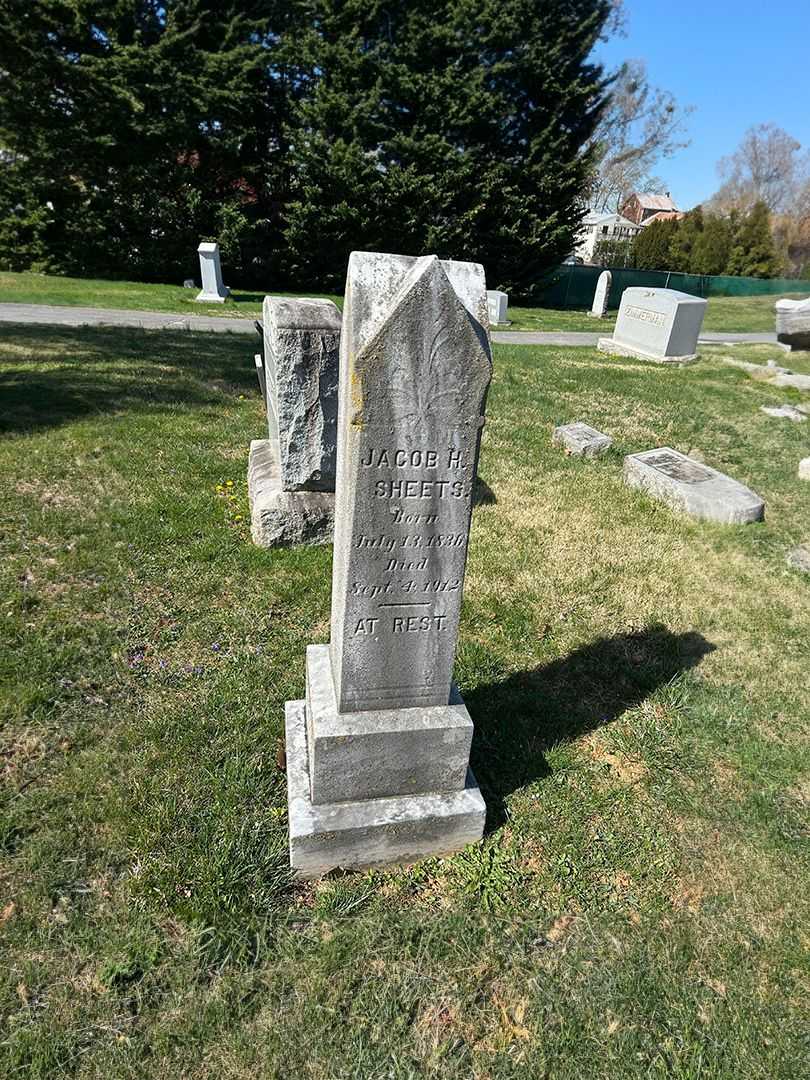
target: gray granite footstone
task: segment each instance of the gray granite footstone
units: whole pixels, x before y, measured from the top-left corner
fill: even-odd
[[[582,422],[578,422],[555,427],[552,437],[552,445],[561,446],[572,456],[582,456],[593,457],[601,455],[609,449],[613,441],[610,437]]]
[[[772,381],[772,385],[781,388],[793,388],[802,391],[810,391],[810,375],[797,374],[791,373],[778,374]]]
[[[281,484],[279,467],[274,446],[269,440],[252,440],[250,446],[248,469],[248,491],[251,514],[251,533],[254,543],[266,548],[330,543],[333,534],[335,497],[333,493],[316,491],[285,491]]]
[[[334,491],[338,394],[338,370],[341,321],[338,309],[332,301],[268,296],[264,298],[262,319],[269,437],[277,446],[281,482],[284,489]]]
[[[285,719],[290,863],[296,876],[303,879],[319,877],[337,868],[357,869],[394,863],[410,863],[426,857],[452,853],[481,839],[486,814],[485,805],[472,773],[468,769],[463,788],[452,792],[430,793],[315,805],[311,799],[304,701],[288,701],[285,707]]]
[[[400,795],[461,790],[465,783],[473,730],[473,726],[463,701],[456,688],[452,686],[449,704],[416,708],[372,710],[338,713],[327,645],[309,645],[307,649],[307,731],[312,800],[317,804]]]
[[[748,488],[722,473],[669,447],[662,447],[648,451],[626,456],[624,466],[624,479],[629,486],[642,490],[673,508],[687,513],[696,518],[726,524],[745,524],[761,520],[764,515],[764,501]]]

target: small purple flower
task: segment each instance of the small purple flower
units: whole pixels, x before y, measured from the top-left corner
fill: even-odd
[[[221,647],[219,643],[215,642],[216,643],[212,643],[211,647],[212,651],[216,652],[220,652]]]
[[[168,666],[168,661],[164,659],[160,659],[159,662],[159,667],[163,669],[167,668]]]
[[[193,667],[193,672],[195,675],[199,675],[203,674],[204,670],[203,666],[198,665]]]

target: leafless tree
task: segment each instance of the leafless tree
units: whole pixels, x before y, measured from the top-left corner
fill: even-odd
[[[662,190],[665,183],[651,173],[657,164],[689,144],[684,137],[685,122],[692,109],[680,106],[670,92],[650,86],[644,61],[632,60],[626,62],[616,74],[609,104],[603,115],[593,140],[599,164],[588,200],[595,210],[616,211],[634,190]]]
[[[755,202],[764,201],[772,213],[802,217],[802,203],[810,202],[810,154],[800,155],[801,143],[775,124],[768,123],[750,127],[735,153],[720,159],[717,168],[722,182],[720,188],[710,201],[709,207],[721,213],[727,213],[733,210],[747,212]],[[805,215],[810,208],[804,205]]]

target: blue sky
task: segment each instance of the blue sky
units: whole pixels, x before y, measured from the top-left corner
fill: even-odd
[[[687,209],[711,195],[719,185],[715,162],[736,149],[746,129],[755,124],[772,121],[790,133],[807,149],[810,145],[810,0],[783,0],[779,3],[756,0],[679,0],[665,4],[663,0],[625,0],[627,37],[617,37],[599,47],[597,55],[611,70],[625,59],[644,59],[652,84],[672,92],[680,103],[696,107],[686,123],[691,146],[662,161],[654,171],[664,179],[677,204]]]

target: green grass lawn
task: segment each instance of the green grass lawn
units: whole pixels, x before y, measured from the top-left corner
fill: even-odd
[[[0,273],[0,302],[81,306],[254,318],[260,315],[263,293],[235,290],[224,304],[198,304],[193,301],[198,291],[177,286],[69,278],[27,273],[8,273]],[[741,298],[710,298],[703,329],[722,332],[773,332],[775,326],[774,309],[775,296],[757,296]],[[615,311],[601,320],[591,319],[586,312],[509,306],[510,330],[531,331],[578,331],[610,333],[615,322]],[[338,305],[342,307],[342,297],[329,295]],[[798,298],[802,294],[788,294]]]
[[[809,579],[786,566],[786,550],[810,539],[810,485],[795,478],[810,426],[765,417],[759,405],[801,400],[723,364],[717,348],[692,368],[668,369],[585,350],[498,346],[479,471],[495,497],[475,509],[456,674],[476,726],[473,761],[490,813],[482,845],[405,870],[342,875],[296,887],[286,873],[286,782],[276,763],[285,700],[303,696],[305,644],[329,639],[330,548],[267,552],[249,544],[245,477],[247,446],[264,426],[249,347],[227,336],[98,328],[4,327],[0,332],[4,480],[0,833],[0,1076],[156,1080],[395,1078],[797,1078],[806,1063]],[[622,455],[661,444],[692,451],[750,485],[768,502],[764,524],[726,528],[685,519],[622,485]],[[596,462],[571,459],[549,445],[553,425],[580,418],[614,435],[614,450]],[[768,358],[769,346],[734,355]],[[790,364],[810,373],[807,355]]]

